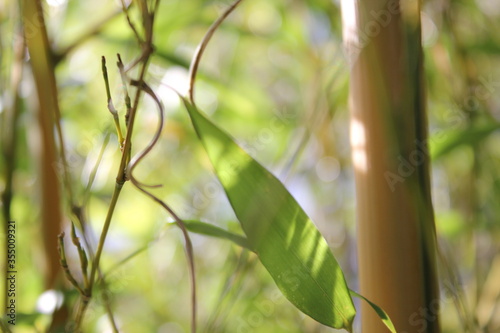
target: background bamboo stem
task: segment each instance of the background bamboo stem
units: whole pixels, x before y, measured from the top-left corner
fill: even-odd
[[[438,312],[439,302],[435,263],[435,236],[428,167],[427,139],[423,87],[422,51],[420,38],[419,7],[408,5],[403,1],[371,0],[343,1],[344,36],[351,66],[350,97],[351,121],[351,144],[356,183],[359,275],[361,293],[387,311],[393,321],[398,332],[439,332]],[[364,303],[362,309],[362,322],[363,332],[378,333],[387,331],[378,318]],[[412,158],[418,155],[418,162],[411,164]]]
[[[41,140],[42,144],[40,158],[40,179],[42,207],[42,224],[40,228],[43,233],[47,263],[46,278],[46,288],[52,288],[60,271],[57,247],[57,236],[61,229],[61,199],[58,170],[56,166],[60,165],[53,130],[57,113],[59,115],[58,94],[49,44],[42,12],[41,1],[25,0],[22,4],[26,43],[30,54],[37,54],[37,57],[31,57],[31,68],[34,77],[38,101],[38,119],[42,135]],[[33,24],[32,19],[38,20],[37,24]],[[27,25],[32,30],[26,30]]]

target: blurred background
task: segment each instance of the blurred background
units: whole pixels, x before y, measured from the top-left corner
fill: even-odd
[[[348,95],[349,67],[343,51],[339,0],[254,0],[243,2],[214,35],[201,62],[196,87],[196,104],[283,182],[320,229],[342,267],[351,288],[357,290],[354,183],[348,135]],[[440,270],[443,332],[500,332],[500,202],[500,33],[500,2],[493,0],[443,0],[422,2],[422,18],[432,163],[433,196],[440,250]],[[107,103],[100,56],[106,56],[113,100],[123,122],[125,103],[115,54],[120,53],[124,63],[130,63],[141,53],[117,1],[47,0],[43,2],[50,43],[58,58],[56,74],[67,158],[75,200],[87,203],[83,208],[95,239],[99,236],[114,187],[121,151]],[[173,207],[181,218],[208,222],[237,233],[243,233],[191,125],[187,113],[169,86],[186,93],[189,63],[196,47],[214,20],[230,5],[230,1],[162,0],[155,23],[154,52],[146,79],[164,104],[166,121],[159,144],[137,169],[136,176],[147,184],[163,184],[155,193]],[[5,211],[5,190],[11,181],[10,217],[17,222],[18,287],[16,332],[45,331],[54,308],[64,303],[71,312],[79,294],[61,277],[56,290],[46,290],[48,275],[43,240],[41,176],[39,164],[40,130],[38,125],[36,90],[30,68],[26,62],[17,89],[13,85],[21,16],[18,1],[4,0],[0,4],[0,114],[3,155],[0,160],[0,187]],[[188,332],[190,320],[189,279],[182,235],[160,207],[127,183],[117,205],[101,262],[102,271],[113,269],[107,279],[113,313],[123,332]],[[300,313],[281,294],[255,256],[226,241],[192,234],[197,271],[199,326],[209,332],[334,332]],[[155,132],[158,119],[153,101],[146,96],[138,113],[133,140],[133,153],[145,147]],[[84,332],[107,332],[110,326],[102,302],[98,299],[90,305],[84,324]],[[60,204],[64,229],[68,235],[71,215],[60,183],[61,191]],[[68,263],[79,280],[78,254],[67,240]],[[103,151],[92,186],[87,187]],[[10,112],[17,105],[16,127]],[[140,20],[137,10],[131,9],[132,20]],[[10,148],[15,149],[15,160],[8,153]],[[20,59],[35,57],[26,52]],[[17,90],[19,103],[14,103]]]

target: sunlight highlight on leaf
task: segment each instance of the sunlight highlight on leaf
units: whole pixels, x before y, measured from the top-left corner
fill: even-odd
[[[240,246],[249,250],[253,251],[249,245],[245,237],[241,236],[218,227],[208,223],[198,221],[190,220],[183,220],[184,223],[188,231],[199,234],[228,240]]]
[[[334,257],[326,241],[306,214],[280,181],[236,144],[230,136],[220,129],[197,110],[195,106],[183,99],[194,127],[208,155],[235,213],[238,218],[247,237],[249,246],[255,251],[285,297],[303,312],[324,325],[351,330],[354,316],[356,312],[342,271]]]

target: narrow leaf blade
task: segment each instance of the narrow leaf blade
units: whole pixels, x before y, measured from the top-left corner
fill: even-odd
[[[225,230],[216,226],[203,222],[191,220],[183,220],[187,230],[199,234],[218,238],[228,240],[244,248],[251,250],[251,249],[245,237],[236,234]]]
[[[198,221],[189,220],[185,220],[184,222],[188,230],[195,233],[214,237],[231,241],[233,243],[249,250],[253,250],[249,246],[245,237],[235,234],[213,225],[206,223]],[[363,296],[352,290],[350,290],[351,295],[359,298],[365,301],[370,305],[380,318],[382,321],[391,332],[396,333],[396,330],[388,314],[380,307]]]
[[[373,309],[377,314],[388,329],[393,333],[397,333],[397,332],[388,314],[380,307],[363,296],[352,290],[350,290],[351,295],[352,295],[361,299],[367,302]]]
[[[202,142],[211,162],[247,238],[249,245],[255,251],[285,297],[303,312],[319,322],[330,327],[351,330],[353,320],[356,312],[342,271],[330,250],[328,244],[312,222],[281,182],[237,145],[230,136],[220,129],[203,115],[191,104],[183,98],[196,132]]]

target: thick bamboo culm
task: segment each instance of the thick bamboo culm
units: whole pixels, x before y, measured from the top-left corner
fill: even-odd
[[[347,0],[342,2],[343,23],[346,52],[351,69],[350,83],[351,143],[356,182],[358,251],[360,290],[362,294],[386,310],[394,323],[398,333],[439,332],[439,296],[436,277],[435,256],[435,236],[432,206],[430,196],[428,154],[426,146],[426,123],[423,87],[422,50],[420,36],[420,18],[418,1],[381,0]],[[365,303],[362,308],[362,331],[366,333],[388,332],[374,312]]]

